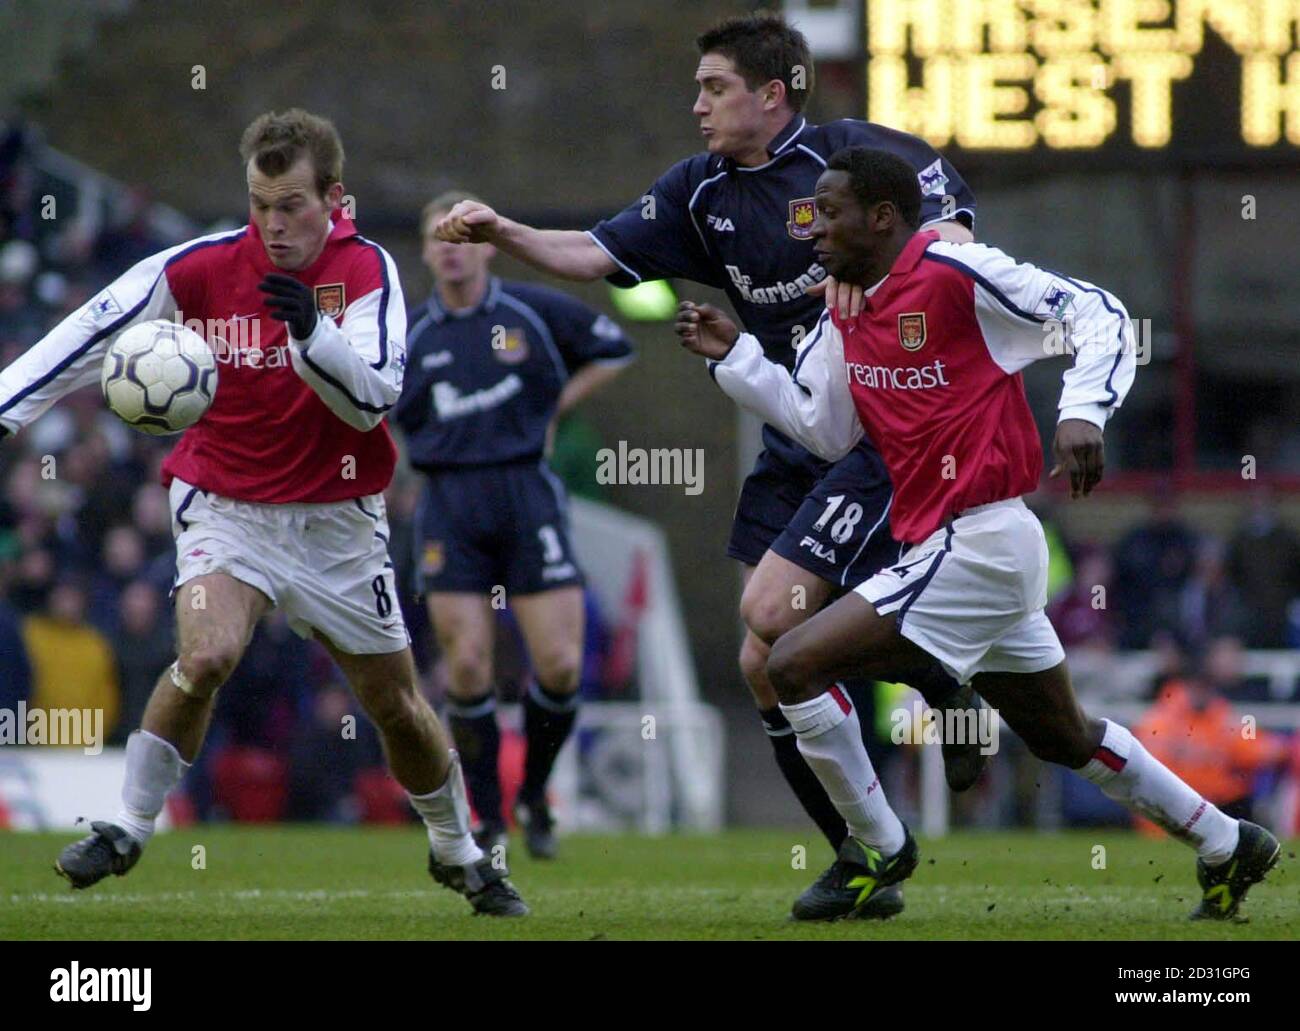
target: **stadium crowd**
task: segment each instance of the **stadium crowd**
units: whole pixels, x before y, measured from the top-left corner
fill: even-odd
[[[158,468],[172,441],[134,433],[109,415],[93,387],[69,397],[18,438],[0,446],[0,707],[102,708],[109,744],[121,744],[138,722],[159,673],[175,656],[169,596],[175,564],[166,492]],[[1181,517],[1173,494],[1153,498],[1148,516],[1111,547],[1054,539],[1059,574],[1049,613],[1066,648],[1104,650],[1156,649],[1165,657],[1162,675],[1151,687],[1152,721],[1168,719],[1171,709],[1261,700],[1263,689],[1242,674],[1242,649],[1300,648],[1300,535],[1280,519],[1274,499],[1260,489],[1227,539],[1200,534]],[[385,775],[377,739],[322,647],[295,636],[275,614],[258,629],[247,655],[220,695],[209,746],[185,785],[193,817],[406,821],[411,816],[400,788]],[[132,193],[96,218],[42,218],[43,203],[69,203],[67,184],[47,179],[33,160],[30,132],[13,124],[0,135],[0,368],[7,364],[121,271],[171,242],[154,236],[145,217],[147,198]],[[401,474],[388,493],[392,554],[398,566],[403,607],[426,688],[439,699],[444,687],[426,614],[415,598],[412,562],[417,481]],[[589,599],[589,643],[583,694],[600,697],[611,690],[603,668],[609,636]],[[528,673],[506,657],[498,666],[521,683]],[[339,733],[348,715],[355,719],[358,748]],[[1282,762],[1279,744],[1267,756]]]

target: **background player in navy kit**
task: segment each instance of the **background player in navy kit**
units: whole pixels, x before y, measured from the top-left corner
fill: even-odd
[[[869,123],[849,119],[815,127],[800,113],[812,83],[812,61],[805,39],[776,14],[731,18],[699,37],[697,116],[708,150],[675,164],[627,209],[588,232],[540,230],[514,222],[479,204],[461,203],[436,227],[439,237],[454,242],[484,241],[557,276],[581,280],[604,277],[621,286],[676,276],[724,289],[748,331],[758,336],[768,357],[789,368],[796,344],[814,327],[824,307],[815,290],[827,277],[812,252],[813,188],[831,153],[852,143],[884,148],[906,159],[916,170],[924,197],[923,222],[953,242],[970,241],[975,199],[954,169],[922,139]],[[891,488],[880,457],[866,444],[831,467],[773,429],[764,427],[765,448],[741,493],[728,552],[747,566],[741,612],[749,629],[739,659],[787,781],[836,849],[845,837],[844,823],[802,759],[764,671],[771,643],[810,616],[838,591],[854,587],[899,553],[886,528]],[[944,748],[952,787],[970,786],[978,770],[979,751]],[[918,684],[931,704],[953,703],[954,683],[940,672],[932,684]]]
[[[556,849],[544,790],[554,762],[575,721],[584,632],[582,578],[569,546],[564,490],[543,459],[549,430],[556,418],[617,374],[632,358],[632,346],[615,322],[562,293],[539,285],[505,282],[489,274],[492,245],[458,247],[434,238],[433,223],[469,195],[453,191],[432,200],[422,216],[423,256],[437,287],[423,307],[410,315],[408,372],[394,418],[407,434],[411,463],[429,475],[419,515],[420,566],[432,621],[450,672],[450,723],[481,824],[477,837],[486,850],[504,839],[492,662],[495,608],[507,600],[522,630],[536,678],[524,699],[527,756],[518,809],[531,855],[551,859]]]

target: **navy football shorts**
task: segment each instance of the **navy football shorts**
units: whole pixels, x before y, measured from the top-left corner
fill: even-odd
[[[531,594],[584,582],[570,546],[566,494],[558,478],[545,464],[534,462],[439,470],[428,474],[416,519],[416,567],[420,575],[421,592],[468,592],[488,594],[501,585],[508,594]]]
[[[792,455],[768,448],[761,452],[752,472],[745,480],[736,509],[728,551],[729,556],[749,565],[756,565],[768,549],[835,586],[853,588],[899,556],[900,548],[890,535],[888,518],[893,489],[883,462],[875,450],[860,446],[832,466],[790,461]]]

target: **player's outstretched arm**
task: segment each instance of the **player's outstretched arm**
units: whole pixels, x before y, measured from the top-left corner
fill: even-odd
[[[614,272],[618,265],[584,231],[542,230],[505,218],[486,205],[476,201],[460,201],[434,225],[434,234],[438,239],[453,243],[490,243],[499,250],[552,275],[576,281],[587,281],[602,278]]]
[[[165,271],[169,258],[196,242],[191,241],[142,260],[62,321],[0,373],[0,426],[5,432],[0,437],[15,433],[39,417],[60,398],[75,390],[99,381],[105,352],[117,336],[133,325],[158,318],[176,319],[179,313]]]
[[[734,400],[826,460],[835,461],[847,454],[861,438],[863,429],[848,388],[841,337],[826,314],[797,350],[794,374],[765,358],[759,341],[751,335],[739,333],[734,323],[714,306],[682,302],[675,327],[684,347],[709,359],[709,369],[719,387]]]

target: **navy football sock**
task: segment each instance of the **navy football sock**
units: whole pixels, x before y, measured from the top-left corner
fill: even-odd
[[[481,822],[500,825],[502,821],[502,798],[498,768],[500,733],[496,718],[496,701],[494,693],[479,698],[462,701],[452,700],[448,703],[449,725],[460,759],[469,796]]]
[[[575,724],[579,700],[577,693],[563,694],[549,691],[535,681],[529,687],[524,700],[524,726],[527,743],[524,781],[520,791],[520,800],[525,803],[543,799],[547,782],[559,753]]]
[[[831,801],[820,781],[800,753],[795,735],[779,706],[759,712],[774,751],[777,765],[805,811],[826,837],[833,850],[837,852],[847,835],[846,823]]]

